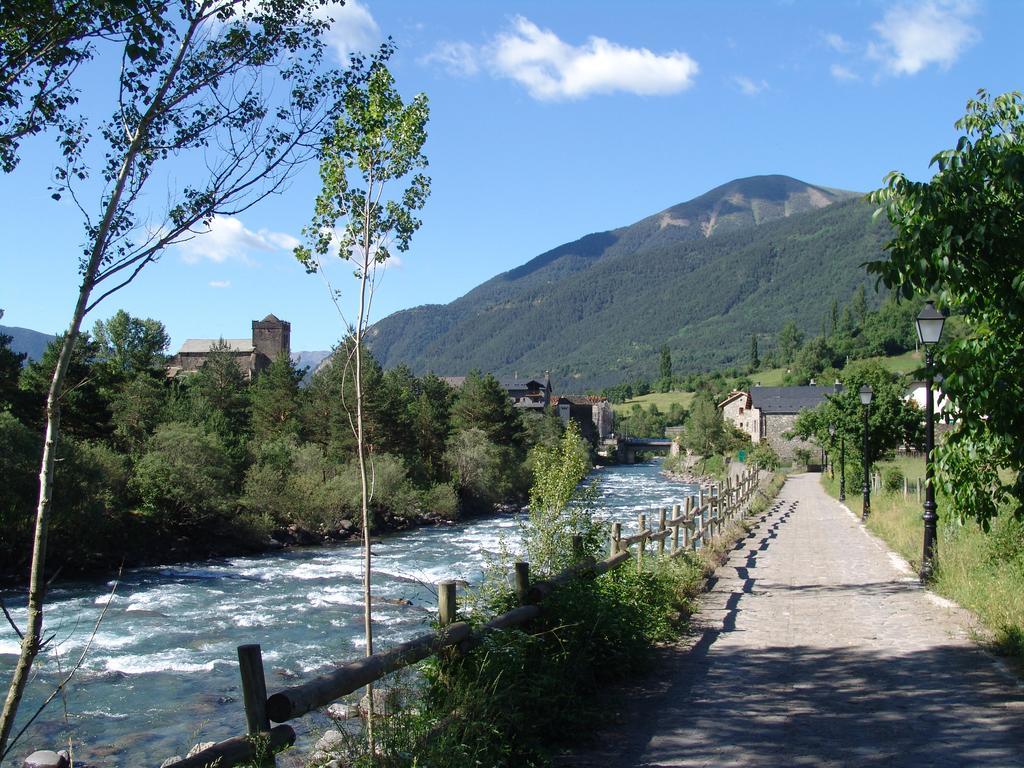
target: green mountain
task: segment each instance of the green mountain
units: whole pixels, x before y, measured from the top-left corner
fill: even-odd
[[[20,327],[10,327],[0,325],[0,335],[6,335],[11,337],[10,349],[16,353],[27,355],[26,362],[40,359],[54,336],[29,329]]]
[[[785,176],[759,176],[734,181],[626,227],[591,234],[540,255],[521,266],[493,278],[449,304],[421,306],[389,315],[369,329],[369,344],[385,368],[405,362],[416,372],[458,376],[474,368],[502,375],[534,375],[548,370],[564,392],[601,387],[638,376],[655,377],[660,346],[669,345],[677,373],[746,363],[752,333],[759,334],[762,355],[770,348],[773,335],[791,318],[807,332],[817,332],[834,298],[844,303],[859,284],[872,285],[860,265],[880,255],[887,236],[887,224],[872,219],[872,208],[860,194],[811,185]]]

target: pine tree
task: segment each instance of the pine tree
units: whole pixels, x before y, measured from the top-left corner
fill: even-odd
[[[301,407],[299,385],[303,376],[302,372],[298,371],[288,355],[282,353],[273,362],[270,367],[260,374],[249,391],[252,413],[252,428],[254,436],[259,441],[279,439],[289,436],[299,437],[300,429],[299,415]]]

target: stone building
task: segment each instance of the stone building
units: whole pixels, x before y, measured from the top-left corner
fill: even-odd
[[[595,444],[609,439],[614,431],[614,415],[612,407],[607,398],[592,396],[560,396],[555,401],[555,406],[558,414],[564,424],[568,424],[570,418],[578,424],[582,436]]]
[[[811,409],[824,402],[826,396],[834,393],[838,390],[832,386],[755,387],[748,392],[734,392],[719,405],[724,417],[751,437],[753,443],[768,442],[782,459],[792,459],[796,450],[802,448],[814,451],[820,450],[816,444],[800,439],[787,439],[784,435],[793,429],[797,415],[804,410]]]
[[[290,355],[290,323],[271,314],[260,321],[251,321],[251,339],[187,339],[176,355],[171,358],[167,370],[168,376],[172,378],[176,376],[195,372],[205,363],[211,349],[220,342],[228,345],[246,380],[250,380],[267,368],[281,354]]]
[[[722,411],[723,419],[731,423],[750,437],[752,442],[756,443],[760,441],[760,414],[753,411],[751,404],[751,397],[748,392],[740,391],[735,391],[719,404],[718,408]]]

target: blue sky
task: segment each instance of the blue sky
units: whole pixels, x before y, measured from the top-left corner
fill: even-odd
[[[1024,87],[1024,4],[1015,2],[874,2],[530,2],[526,3],[352,1],[337,13],[330,40],[337,51],[368,50],[389,34],[399,46],[391,68],[403,94],[427,93],[432,110],[427,147],[433,190],[411,248],[382,276],[373,305],[374,318],[417,304],[450,302],[484,280],[580,235],[625,225],[739,177],[780,172],[819,185],[862,191],[879,187],[890,169],[927,179],[930,156],[956,142],[953,124],[979,86],[996,93]],[[312,165],[286,191],[235,218],[215,220],[212,231],[170,250],[131,285],[95,309],[86,326],[121,309],[166,323],[175,350],[187,337],[247,337],[250,322],[271,312],[292,322],[292,350],[328,349],[341,336],[340,322],[321,281],[302,272],[290,250],[311,212],[318,181]],[[21,167],[0,179],[0,216],[6,244],[0,257],[2,323],[53,332],[66,327],[75,300],[82,220],[68,201],[53,202],[46,190],[56,156],[52,141],[43,137],[27,143]],[[112,79],[94,76],[86,83],[90,97],[102,103]],[[355,282],[340,277],[343,299],[350,307]]]

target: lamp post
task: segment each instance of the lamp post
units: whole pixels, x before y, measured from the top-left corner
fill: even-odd
[[[945,318],[935,307],[933,301],[928,300],[915,320],[919,340],[925,349],[926,369],[926,391],[925,395],[926,427],[926,441],[925,445],[926,463],[925,495],[923,519],[924,523],[924,533],[923,552],[919,576],[922,583],[928,582],[933,576],[936,551],[937,507],[934,496],[933,480],[934,472],[932,454],[934,447],[934,405],[933,390],[934,378],[932,349],[940,339]]]
[[[870,466],[869,455],[869,436],[868,432],[869,426],[868,422],[870,406],[873,396],[873,391],[869,385],[863,385],[859,391],[860,401],[864,407],[863,428],[863,477],[862,490],[863,496],[862,519],[866,520],[870,514],[870,481],[869,470]]]

